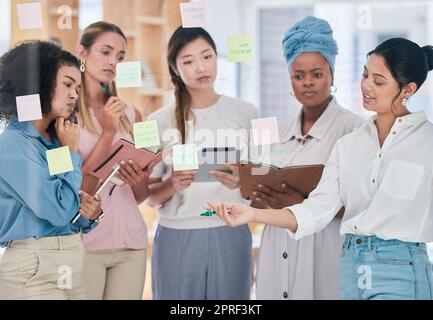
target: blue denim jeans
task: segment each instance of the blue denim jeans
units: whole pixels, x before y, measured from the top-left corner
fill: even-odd
[[[405,242],[398,240],[384,240],[374,236],[360,236],[348,234],[345,239],[341,254],[340,262],[339,283],[340,299],[346,300],[433,300],[433,278],[432,265],[429,260],[425,243],[417,243]]]

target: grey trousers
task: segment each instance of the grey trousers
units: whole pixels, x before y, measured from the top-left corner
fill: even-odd
[[[248,300],[250,296],[250,290],[252,282],[253,269],[252,254],[252,237],[247,225],[236,228],[230,228],[225,226],[206,229],[189,229],[185,230],[164,228],[160,224],[156,232],[153,246],[152,269],[152,281],[153,299],[158,300],[183,300],[187,299],[194,300]]]

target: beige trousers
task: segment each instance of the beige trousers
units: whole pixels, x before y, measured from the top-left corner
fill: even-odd
[[[38,300],[53,300],[84,299],[85,296],[82,273],[85,253],[80,233],[74,235],[42,238],[37,240],[33,238],[13,241],[9,244],[0,260],[0,299],[5,300],[25,299]]]
[[[87,251],[84,266],[84,275],[87,295],[87,299],[92,300],[142,300],[144,287],[146,268],[146,249],[139,250],[125,249],[118,249],[114,250],[109,250]]]

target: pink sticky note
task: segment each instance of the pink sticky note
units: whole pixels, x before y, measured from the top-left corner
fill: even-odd
[[[250,122],[252,123],[253,139],[254,145],[258,146],[259,145],[267,145],[276,143],[280,143],[279,131],[277,119],[276,117],[271,117],[269,118],[258,119],[254,119]]]
[[[19,28],[22,29],[36,29],[43,28],[42,9],[41,2],[34,2],[30,3],[23,3],[17,4],[17,9]]]
[[[34,95],[20,96],[16,97],[16,101],[18,117],[19,122],[36,120],[43,119],[42,115],[40,97],[38,93]]]
[[[205,6],[203,2],[194,2],[190,3],[180,3],[180,9],[182,21],[182,28],[190,28],[201,27],[203,28],[207,26],[205,10]]]

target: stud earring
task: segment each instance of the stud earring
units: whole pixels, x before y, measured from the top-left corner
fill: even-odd
[[[336,93],[338,89],[337,86],[333,85],[331,87],[331,93],[334,94]]]

